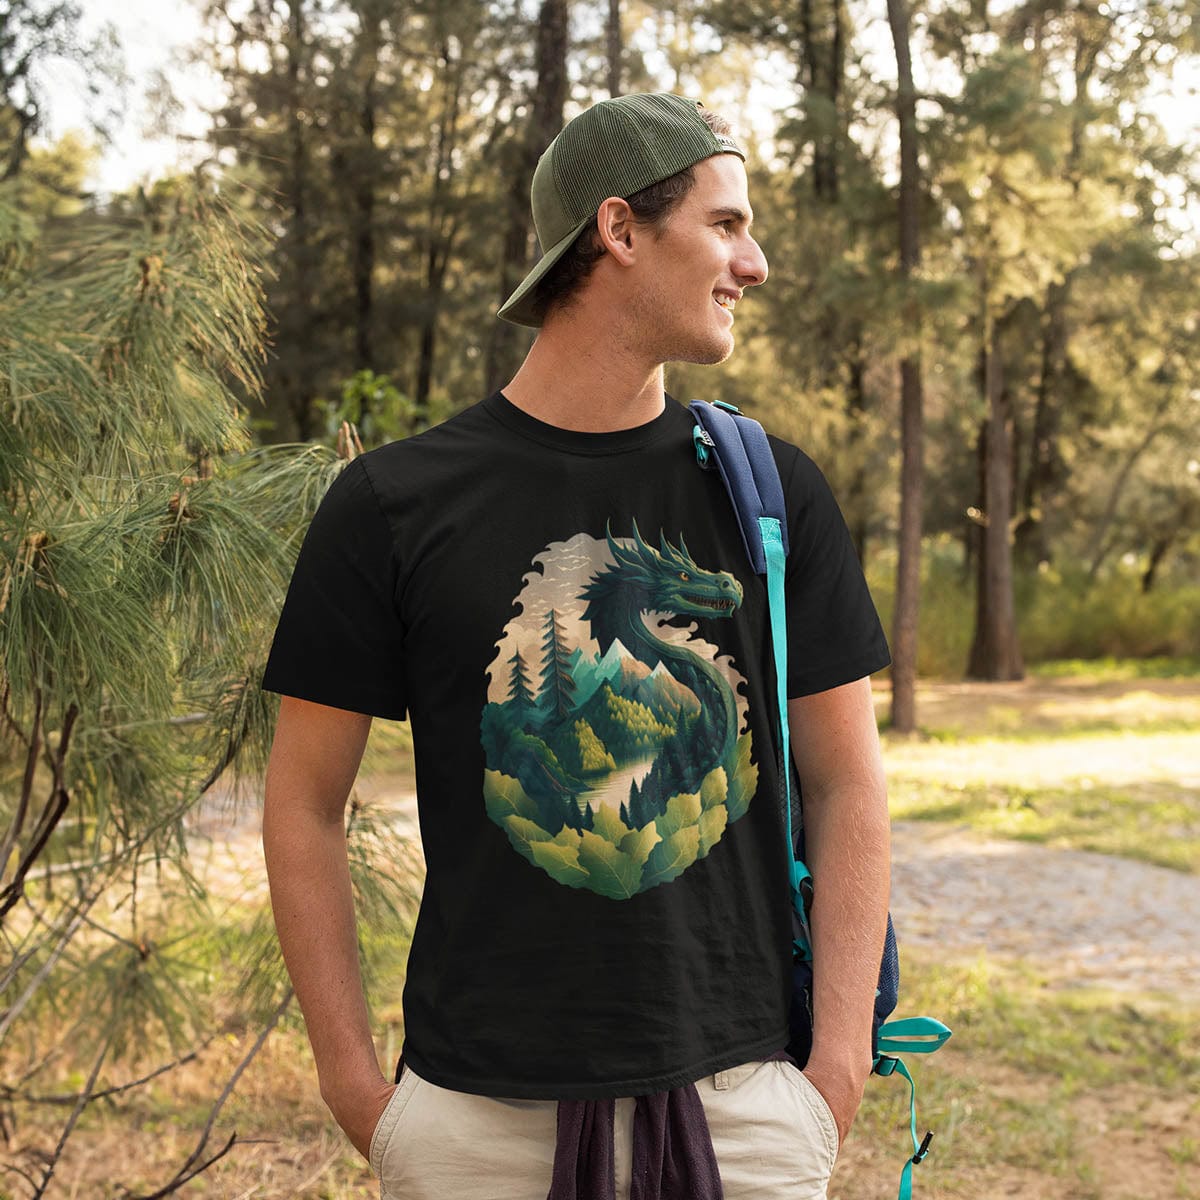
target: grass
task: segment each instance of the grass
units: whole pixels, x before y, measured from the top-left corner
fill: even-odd
[[[947,1047],[928,1059],[910,1055],[907,1063],[918,1084],[918,1137],[933,1129],[932,1155],[914,1172],[922,1200],[972,1200],[987,1193],[1078,1200],[1200,1195],[1196,1140],[1189,1131],[1200,1114],[1200,1010],[1189,1011],[1099,994],[1058,992],[1021,964],[953,963],[911,959],[905,963],[900,1012],[936,1014],[955,1032]],[[864,1104],[830,1190],[831,1200],[858,1200],[888,1194],[896,1186],[908,1141],[908,1086],[895,1077],[869,1080]],[[1141,1173],[1122,1182],[1123,1154]]]
[[[1035,678],[1045,679],[1058,678],[1081,678],[1091,682],[1121,682],[1140,679],[1200,679],[1200,656],[1159,656],[1144,658],[1119,658],[1109,657],[1086,659],[1081,658],[1049,660],[1028,666],[1028,673]]]
[[[1200,1195],[1200,1013],[1168,997],[1062,986],[1026,963],[982,958],[967,961],[902,944],[901,1016],[928,1013],[947,1022],[955,1036],[936,1056],[906,1058],[918,1085],[918,1131],[935,1131],[930,1157],[913,1172],[917,1200],[965,1200],[1014,1195],[1026,1200],[1181,1200]],[[884,738],[893,811],[901,818],[959,822],[985,834],[1095,850],[1200,872],[1200,803],[1194,784],[1200,691],[1163,665],[1144,669],[1114,660],[1094,672],[1060,664],[1053,677],[1009,687],[923,685],[917,704],[939,736],[916,741]],[[240,978],[249,939],[248,906],[217,904],[221,916],[188,947],[198,974],[207,977],[215,1039],[191,1062],[147,1085],[86,1109],[54,1183],[61,1194],[111,1198],[159,1188],[192,1149],[211,1103],[255,1037],[246,995],[230,995],[231,979]],[[275,1200],[370,1200],[379,1190],[368,1169],[334,1126],[320,1099],[311,1054],[299,1015],[293,1011],[247,1070],[216,1125],[217,1148],[236,1130],[240,1143],[179,1196]],[[874,1200],[895,1195],[909,1145],[907,1083],[895,1076],[873,1079],[830,1188],[830,1200]],[[402,1039],[401,994],[411,921],[389,919],[384,896],[361,932],[380,1060],[392,1064]],[[405,780],[412,753],[407,724],[375,722],[363,768],[376,779]],[[6,1154],[53,1145],[66,1114],[58,1108],[25,1104],[12,1111]],[[137,1078],[138,1063],[114,1065],[106,1084]],[[0,1173],[0,1199],[16,1181]],[[146,1069],[163,1060],[146,1046]],[[61,1075],[81,1068],[62,1059]],[[256,974],[269,975],[269,955]]]
[[[1033,787],[979,782],[957,785],[900,775],[889,780],[889,802],[894,818],[949,821],[966,824],[983,834],[1116,855],[1192,873],[1200,873],[1200,799],[1193,790],[1162,780],[1121,787],[1077,784],[1069,787]]]

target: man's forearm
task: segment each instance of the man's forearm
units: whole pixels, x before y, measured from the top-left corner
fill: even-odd
[[[874,1000],[885,934],[890,880],[890,838],[885,786],[881,779],[840,783],[819,794],[804,796],[806,846],[814,889],[812,920],[814,995],[814,1024],[811,1062],[826,1062],[851,1070],[856,1080],[865,1081],[871,1068],[870,1039]]]
[[[339,1097],[380,1079],[380,1070],[371,1034],[359,967],[352,892],[342,818],[327,818],[296,805],[289,805],[286,814],[277,813],[269,798],[264,808],[263,841],[275,922],[284,959],[303,1012],[318,1071],[323,1096],[335,1111]]]

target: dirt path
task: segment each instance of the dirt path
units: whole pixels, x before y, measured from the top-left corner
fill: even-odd
[[[893,915],[902,944],[968,958],[983,955],[1026,961],[1058,983],[1071,986],[1101,985],[1124,991],[1160,991],[1200,1000],[1200,876],[1091,852],[1057,849],[1024,842],[985,838],[952,824],[898,821],[893,824]],[[196,867],[217,896],[249,898],[266,892],[256,817],[245,813],[233,824],[211,814],[191,842]],[[415,793],[396,777],[365,785],[364,794],[391,811],[399,833],[419,840]]]
[[[1200,877],[1130,860],[1085,851],[1057,849],[1029,843],[979,837],[957,826],[926,822],[893,823],[893,916],[902,945],[920,946],[967,958],[978,954],[1023,960],[1066,987],[1098,985],[1124,991],[1158,991],[1200,1002]]]

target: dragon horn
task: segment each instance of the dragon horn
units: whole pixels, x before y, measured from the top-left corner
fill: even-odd
[[[606,522],[606,537],[609,548],[616,563],[626,565],[637,562],[637,557],[616,543],[611,530],[611,517]],[[636,536],[636,521],[634,527]]]
[[[694,561],[687,548],[682,531],[680,532],[679,545],[682,557],[690,563]]]

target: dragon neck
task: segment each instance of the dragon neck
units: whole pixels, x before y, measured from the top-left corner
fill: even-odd
[[[626,635],[622,639],[636,658],[652,668],[660,661],[668,665],[674,678],[692,690],[699,702],[706,721],[716,730],[720,742],[715,759],[717,763],[724,761],[736,742],[737,712],[733,692],[727,680],[712,664],[684,646],[660,639],[649,630],[639,608],[630,605],[625,614]]]

